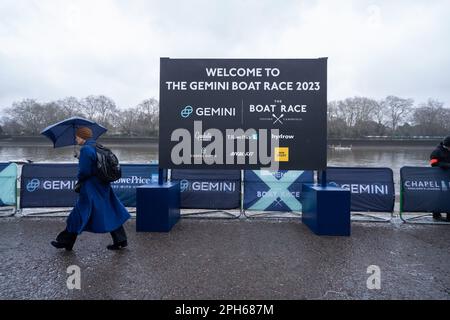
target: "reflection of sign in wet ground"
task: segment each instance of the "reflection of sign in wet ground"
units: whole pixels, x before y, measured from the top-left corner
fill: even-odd
[[[324,169],[326,164],[327,58],[317,59],[176,59],[162,58],[161,62],[160,97],[160,127],[159,162],[162,167],[177,168],[212,168],[257,169],[271,166],[274,161],[279,169]]]

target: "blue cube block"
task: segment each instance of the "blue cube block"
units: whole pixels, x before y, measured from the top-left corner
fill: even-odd
[[[180,187],[178,182],[176,183],[171,182],[160,185],[158,184],[151,184],[138,187],[136,197],[136,232],[169,232],[178,221],[180,218]]]
[[[325,186],[312,184],[303,184],[301,197],[302,207],[302,222],[310,228],[316,235],[345,236],[350,236],[351,230],[351,212],[350,214],[351,196],[350,191],[334,186],[329,185]]]

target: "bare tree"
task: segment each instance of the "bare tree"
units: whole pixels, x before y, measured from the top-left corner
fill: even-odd
[[[373,120],[377,123],[378,129],[377,135],[384,135],[385,128],[388,121],[387,112],[385,104],[381,101],[377,101],[376,107],[374,108],[373,113]]]
[[[62,120],[67,117],[67,114],[61,109],[57,103],[51,102],[42,104],[32,99],[26,99],[19,102],[14,102],[11,108],[6,110],[6,114],[9,115],[10,123],[15,123],[20,127],[20,131],[26,134],[34,135],[38,134],[47,126],[51,124]]]
[[[24,133],[29,134],[38,134],[45,127],[46,123],[43,113],[43,107],[33,99],[25,99],[19,102],[14,102],[11,108],[7,109],[6,112],[12,119],[14,119],[21,128]]]
[[[22,126],[15,120],[9,117],[3,117],[1,121],[2,121],[2,125],[4,133],[4,134],[13,135],[18,135],[22,134]]]
[[[88,119],[98,122],[98,123],[107,127],[112,127],[117,115],[119,111],[114,101],[108,97],[101,95],[96,96],[91,95],[81,100],[81,109]]]
[[[412,110],[412,108],[414,101],[413,99],[405,99],[394,96],[387,96],[382,102],[384,108],[385,108],[389,118],[389,121],[393,135],[395,135],[399,125],[402,124],[408,115]]]
[[[327,118],[328,136],[331,137],[340,137],[344,136],[346,131],[347,131],[347,126],[344,120],[341,118],[339,110],[339,102],[337,101],[332,101],[328,103],[327,114]]]
[[[369,123],[372,128],[373,126],[373,114],[378,106],[378,101],[364,97],[354,97],[352,98],[348,98],[344,100],[336,101],[329,104],[329,110],[328,115],[330,120],[332,120],[332,130],[337,130],[346,137],[355,137],[368,134],[367,126]],[[335,127],[339,125],[339,128]]]
[[[137,123],[139,119],[139,115],[136,109],[137,108],[131,108],[119,112],[119,114],[117,120],[117,127],[119,133],[123,135],[125,135],[132,136],[137,135],[138,132]]]
[[[73,97],[66,97],[66,98],[56,101],[56,102],[65,113],[68,117],[77,116],[82,116],[83,114],[83,106],[82,104],[77,98]]]
[[[146,136],[157,135],[159,128],[159,104],[157,100],[153,98],[142,101],[139,105],[135,106],[138,114],[138,119],[136,125],[139,133]]]
[[[142,102],[137,105],[138,110],[144,114],[149,116],[153,116],[156,114],[158,114],[159,108],[159,104],[157,100],[153,98],[148,99],[142,101]]]
[[[416,132],[420,135],[441,136],[449,134],[450,126],[448,120],[450,117],[450,109],[444,108],[444,103],[434,99],[430,99],[425,103],[421,103],[415,111],[412,118],[413,122],[416,127]]]

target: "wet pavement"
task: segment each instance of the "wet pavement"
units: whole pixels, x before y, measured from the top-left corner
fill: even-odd
[[[110,242],[109,234],[100,235],[85,233],[80,237],[72,252],[57,250],[48,244],[65,225],[63,218],[1,218],[0,225],[0,298],[5,299],[450,299],[450,227],[445,225],[417,225],[382,223],[352,223],[352,237],[319,237],[312,234],[306,226],[297,221],[237,220],[204,220],[182,219],[169,234],[135,232],[135,219],[126,224],[130,247],[117,253],[105,249]],[[79,265],[81,272],[81,290],[69,290],[66,285],[69,265]],[[379,266],[381,273],[381,289],[368,290],[366,283],[369,276],[366,269],[371,265]]]

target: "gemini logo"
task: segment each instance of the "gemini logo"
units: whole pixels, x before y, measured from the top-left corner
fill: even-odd
[[[347,190],[351,191],[352,194],[372,194],[389,195],[389,186],[386,184],[340,184],[329,180],[328,184],[333,186],[340,187]]]
[[[236,192],[236,183],[234,182],[207,181],[194,181],[190,182],[186,179],[180,180],[180,188],[181,192],[191,191],[212,192]]]
[[[32,179],[27,183],[26,188],[28,192],[32,192],[36,191],[39,187],[40,186],[40,182],[39,179]]]
[[[180,188],[181,192],[186,192],[184,191],[188,190],[189,186],[189,184],[188,180],[184,180],[186,179],[180,181]]]
[[[195,108],[189,105],[187,105],[181,110],[180,114],[182,118],[186,118],[190,117],[193,113],[198,117],[236,117],[236,108],[234,107],[195,107]]]
[[[181,114],[180,112],[181,116],[181,117],[186,118],[188,118],[193,112],[193,107],[191,106],[186,106],[183,110],[182,108]]]

